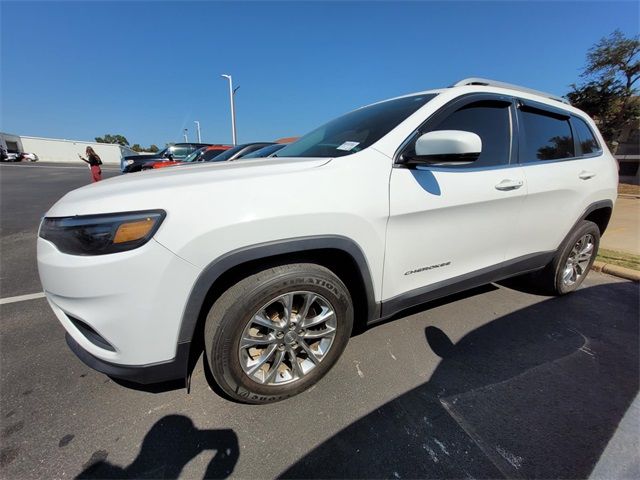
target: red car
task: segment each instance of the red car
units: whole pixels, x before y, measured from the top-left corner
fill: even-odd
[[[223,145],[210,145],[212,146],[203,147],[193,152],[182,160],[173,160],[169,159],[165,160],[156,160],[147,162],[142,166],[142,170],[155,169],[178,165],[187,162],[193,162],[208,161],[223,152],[231,148],[231,146]]]

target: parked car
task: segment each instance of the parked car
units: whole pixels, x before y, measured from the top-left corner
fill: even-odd
[[[172,160],[168,159],[158,160],[152,160],[142,165],[142,170],[164,168],[170,166],[174,166],[186,162],[186,163],[208,161],[212,159],[221,153],[231,148],[231,146],[223,145],[212,145],[207,147],[203,147],[193,152],[183,159],[181,160]]]
[[[0,161],[7,162],[16,162],[20,161],[20,152],[2,152],[0,155]]]
[[[226,161],[232,161],[237,159],[242,158],[251,153],[270,145],[273,145],[273,142],[254,142],[252,143],[247,143],[235,146],[226,151],[210,160],[209,161],[221,162]]]
[[[0,156],[0,161],[7,162],[15,162],[28,161],[35,162],[39,160],[39,158],[36,154],[32,153],[24,152],[12,152],[8,153],[4,151]]]
[[[287,144],[271,144],[273,145],[268,145],[252,152],[242,156],[241,158],[245,159],[254,158],[264,158],[272,156],[278,151],[285,147]]]
[[[35,162],[39,160],[39,157],[34,153],[25,152],[21,154],[21,159],[18,161],[26,161]]]
[[[214,162],[196,169],[177,168],[133,178],[109,180],[70,192],[47,212],[39,231],[37,262],[46,298],[66,331],[69,347],[88,365],[109,375],[144,383],[188,377],[190,358],[197,358],[203,344],[208,368],[225,396],[248,403],[268,403],[296,395],[317,382],[337,362],[354,328],[377,323],[413,306],[486,283],[518,275],[550,294],[563,295],[578,289],[590,269],[617,196],[617,166],[594,122],[583,112],[551,95],[484,79],[467,79],[451,87],[407,95],[357,109],[324,125],[279,151],[269,162]]]
[[[209,145],[210,144],[196,143],[177,143],[166,148],[155,154],[149,155],[135,155],[123,157],[121,164],[121,171],[124,173],[128,173],[140,171],[143,165],[149,161],[166,159],[171,160],[179,160],[183,159],[196,150]]]

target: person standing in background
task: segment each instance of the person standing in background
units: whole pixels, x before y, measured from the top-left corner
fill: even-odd
[[[89,164],[92,176],[92,182],[97,182],[102,180],[101,171],[100,165],[102,164],[100,157],[96,154],[92,147],[88,146],[86,150],[87,159],[83,158],[80,154],[78,154],[79,158],[88,164]]]

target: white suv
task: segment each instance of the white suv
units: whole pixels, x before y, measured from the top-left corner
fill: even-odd
[[[360,108],[324,125],[279,151],[274,158],[208,164],[182,169],[165,169],[100,182],[68,193],[48,211],[39,231],[38,258],[40,277],[50,305],[68,333],[68,345],[86,364],[109,375],[144,383],[187,377],[203,348],[214,379],[229,398],[254,403],[273,402],[302,392],[320,379],[338,359],[355,327],[370,325],[411,306],[469,288],[524,273],[549,293],[564,294],[576,289],[586,277],[611,214],[617,190],[617,165],[593,122],[586,114],[547,94],[489,80],[467,79],[451,87],[404,96]]]

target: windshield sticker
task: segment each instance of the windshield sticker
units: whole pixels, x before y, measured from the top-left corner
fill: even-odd
[[[347,141],[340,145],[341,146],[336,147],[337,150],[349,151],[356,147],[361,142]]]

